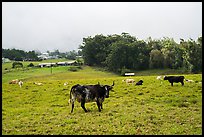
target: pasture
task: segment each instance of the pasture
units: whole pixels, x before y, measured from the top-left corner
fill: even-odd
[[[179,83],[175,83],[173,88],[168,81],[162,81],[156,80],[157,75],[152,74],[140,76],[131,76],[137,83],[141,78],[144,82],[143,85],[137,86],[123,82],[122,80],[130,77],[123,77],[111,73],[105,72],[89,67],[84,67],[76,72],[67,71],[67,67],[58,67],[53,69],[53,73],[50,75],[50,68],[45,68],[18,70],[5,73],[2,72],[2,134],[5,135],[60,135],[202,135],[202,83],[198,83],[202,81],[202,74],[184,74],[186,79],[191,79],[198,82],[190,83],[184,82],[184,87]],[[89,112],[85,113],[78,102],[75,103],[74,113],[70,113],[71,109],[71,104],[68,104],[70,90],[73,85],[78,84],[98,84],[96,83],[112,85],[113,80],[115,84],[113,91],[110,91],[110,97],[105,99],[102,111],[98,112],[97,106],[95,102],[91,103],[86,103],[85,105]],[[17,78],[23,80],[24,83],[21,89],[18,84],[8,84],[9,81]],[[34,82],[41,82],[43,85],[35,85]],[[63,85],[66,81],[68,85]]]

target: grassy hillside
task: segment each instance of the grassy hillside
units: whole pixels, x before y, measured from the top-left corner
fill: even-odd
[[[6,73],[3,73],[2,80],[2,135],[18,135],[23,134],[30,135],[34,134],[35,135],[41,134],[46,135],[86,135],[111,135],[115,134],[128,135],[154,135],[161,134],[168,135],[172,134],[191,135],[202,135],[202,84],[200,83],[202,80],[202,74],[185,74],[186,79],[191,79],[197,82],[192,83],[187,83],[186,81],[184,87],[179,83],[175,83],[173,88],[168,81],[158,81],[154,73],[144,76],[139,76],[139,75],[131,77],[136,81],[143,80],[144,84],[140,86],[130,85],[122,82],[122,80],[129,77],[118,76],[111,73],[100,71],[91,67],[86,67],[76,72],[67,71],[67,67],[55,67],[51,75],[50,68],[29,69],[25,71],[19,70]],[[70,113],[71,109],[71,105],[68,104],[70,90],[73,85],[78,84],[94,84],[98,83],[111,85],[114,80],[115,82],[114,90],[110,92],[110,97],[105,99],[102,112],[98,112],[96,103],[86,103],[86,107],[90,112],[85,113],[78,102],[75,105],[74,112]],[[21,88],[17,85],[8,84],[8,81],[15,78],[23,79],[24,83],[23,87]],[[39,86],[34,84],[34,82],[40,82],[44,85]],[[64,86],[64,82],[68,82],[68,85]]]

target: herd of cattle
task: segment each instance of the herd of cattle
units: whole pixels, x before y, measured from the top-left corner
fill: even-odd
[[[113,84],[111,86],[109,85],[101,85],[100,83],[93,85],[83,85],[77,84],[71,87],[70,94],[70,98],[68,103],[71,103],[72,105],[71,113],[73,112],[74,106],[74,102],[77,101],[82,104],[81,105],[81,106],[86,113],[87,111],[87,109],[85,107],[85,103],[90,102],[96,102],[98,109],[99,112],[103,109],[102,104],[104,102],[105,98],[108,98],[109,96],[109,91],[111,91],[112,90],[114,85],[115,85],[113,80]],[[173,83],[178,83],[180,82],[182,86],[184,86],[184,79],[186,78],[183,76],[159,76],[155,79],[160,80],[168,80],[172,87],[173,85]],[[21,80],[16,79],[9,82],[9,84],[19,84],[20,88],[22,87],[23,83]],[[129,79],[122,80],[122,81],[127,83],[128,84],[134,84],[136,80],[132,79],[128,78]],[[141,85],[143,84],[143,80],[139,80],[135,85]],[[192,80],[188,80],[186,79],[185,81],[188,82],[195,82]],[[33,82],[37,85],[42,85],[42,83]],[[65,85],[69,84],[67,82],[63,84]]]
[[[155,79],[160,80],[168,80],[171,84],[172,87],[174,82],[176,83],[180,82],[182,85],[183,87],[184,83],[184,76],[162,76],[164,77],[160,76],[156,76],[158,77]],[[128,83],[126,84],[131,84],[129,83],[134,84],[135,80],[133,79],[129,79],[131,78],[123,80],[121,81]],[[142,85],[143,84],[143,80],[141,80],[139,81],[134,85]],[[186,82],[193,82],[193,80],[186,80]]]
[[[11,84],[19,84],[20,88],[22,87],[23,83],[23,81],[22,80],[14,79],[16,80],[12,80],[8,83]],[[42,83],[36,82],[35,82],[32,84],[38,85],[42,85]]]

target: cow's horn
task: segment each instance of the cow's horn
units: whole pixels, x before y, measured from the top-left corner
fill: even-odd
[[[114,82],[113,80],[113,85],[111,86],[114,86]]]

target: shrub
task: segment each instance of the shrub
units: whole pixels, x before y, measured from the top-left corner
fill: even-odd
[[[12,67],[13,68],[18,68],[23,67],[23,64],[20,62],[13,62]]]
[[[33,63],[29,63],[31,64],[27,65],[27,67],[34,67],[34,64]]]

